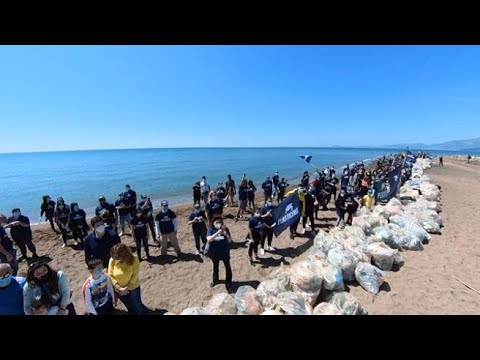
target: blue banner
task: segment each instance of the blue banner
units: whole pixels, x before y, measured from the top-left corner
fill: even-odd
[[[405,158],[404,167],[412,167],[416,160],[414,156],[410,154]]]
[[[278,237],[284,230],[294,223],[299,220],[301,215],[300,203],[297,192],[290,196],[285,199],[276,207],[272,211],[272,215],[274,222],[273,226],[273,230],[274,234]]]
[[[401,167],[397,167],[397,168],[389,173],[386,178],[374,182],[375,196],[375,201],[388,201],[396,195],[401,179]]]

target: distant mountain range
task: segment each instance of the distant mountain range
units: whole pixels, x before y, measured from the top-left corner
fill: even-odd
[[[478,151],[480,148],[480,137],[472,139],[448,141],[448,142],[433,144],[416,143],[410,144],[404,144],[386,145],[385,148],[399,149],[408,148],[417,150],[443,150],[464,151],[469,150],[474,151]]]

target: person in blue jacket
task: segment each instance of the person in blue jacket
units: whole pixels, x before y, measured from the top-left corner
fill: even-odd
[[[51,199],[49,195],[45,195],[44,197],[43,195],[43,201],[41,205],[41,210],[39,222],[40,220],[41,222],[43,214],[45,214],[45,221],[49,221],[52,229],[55,233],[59,233],[58,232],[55,228],[54,224],[54,220],[55,202]]]
[[[67,244],[69,228],[69,222],[70,206],[66,205],[63,198],[59,197],[57,200],[55,211],[55,221],[61,232],[61,237],[64,243],[63,243],[62,247],[65,247]],[[74,241],[74,246],[78,245],[76,241]]]
[[[118,212],[115,206],[114,205],[107,202],[105,197],[100,195],[99,200],[99,204],[96,208],[95,213],[96,216],[100,216],[100,212],[103,210],[107,210],[108,211],[108,215],[106,219],[106,224],[111,227],[112,230],[117,231],[118,217]]]
[[[83,244],[84,240],[88,235],[89,228],[88,224],[86,220],[86,214],[84,210],[79,207],[78,203],[74,202],[70,206],[71,211],[69,215],[69,224],[74,240]]]
[[[93,227],[94,231],[89,234],[84,241],[85,261],[86,265],[91,259],[98,259],[102,260],[104,268],[108,268],[110,257],[111,248],[116,244],[121,242],[118,234],[114,231],[108,230],[104,220],[100,217],[97,216],[91,219],[91,226]]]
[[[232,241],[231,237],[223,222],[222,216],[217,214],[212,219],[211,224],[207,232],[207,238],[209,249],[209,256],[213,263],[213,277],[210,286],[213,287],[219,282],[219,264],[221,260],[224,264],[226,273],[225,285],[227,290],[230,290],[232,286],[232,271],[230,263],[230,244]]]
[[[268,199],[270,199],[272,198],[273,190],[273,183],[269,176],[267,176],[265,181],[262,184],[262,188],[264,191],[264,203],[266,203]]]
[[[17,277],[13,275],[13,271],[10,265],[6,263],[0,263],[0,315],[25,315],[23,303],[23,290],[26,280],[24,277]]]
[[[254,215],[249,220],[249,229],[250,241],[248,250],[248,254],[251,263],[258,262],[258,247],[261,241],[263,233],[262,228],[263,230],[263,220],[261,216],[260,209],[256,208]]]

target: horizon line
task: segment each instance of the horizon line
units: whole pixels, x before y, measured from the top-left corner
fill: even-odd
[[[249,146],[219,146],[197,146],[175,147],[152,147],[124,148],[92,149],[83,149],[61,150],[24,151],[14,152],[0,152],[0,155],[15,154],[49,153],[68,152],[78,152],[101,151],[114,151],[137,150],[146,150],[179,149],[356,149],[360,148],[386,150],[397,150],[402,148],[392,147],[388,145],[380,146],[347,146],[334,145],[330,146]]]

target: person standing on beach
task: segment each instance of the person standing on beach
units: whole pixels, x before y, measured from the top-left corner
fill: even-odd
[[[169,209],[169,204],[167,200],[161,201],[161,210],[155,218],[155,223],[157,235],[158,238],[161,238],[161,255],[163,256],[167,255],[167,250],[168,242],[171,243],[176,253],[178,258],[180,258],[182,254],[179,246],[177,236],[178,224],[178,220],[176,215],[173,211]]]
[[[210,186],[207,181],[205,176],[203,176],[201,181],[200,184],[200,189],[202,197],[202,200],[204,201],[205,207],[209,200],[209,194],[211,190]]]
[[[285,194],[287,198],[292,195],[296,193],[298,195],[299,201],[299,210],[302,219],[305,214],[305,195],[307,194],[307,190],[304,188],[302,184],[299,184],[298,187]],[[298,225],[300,221],[300,217],[296,222],[291,225],[290,226],[289,231],[290,229],[290,239],[295,239],[293,238],[297,236],[297,231]],[[303,233],[305,232],[304,230]]]
[[[155,243],[160,244],[159,240],[156,237],[154,225],[153,210],[153,205],[150,199],[146,194],[142,194],[141,196],[141,200],[138,205],[138,207],[142,209],[142,211],[143,215],[147,218],[148,224],[150,230],[151,236]]]
[[[90,273],[91,274],[82,286],[82,291],[85,307],[89,315],[112,315],[114,310],[115,295],[112,283],[108,275],[103,272],[103,265],[101,260],[97,259],[93,259],[88,262],[87,266]]]
[[[227,181],[225,182],[225,186],[227,197],[226,207],[227,206],[234,206],[234,198],[236,194],[235,183],[235,182],[230,175],[227,176]]]
[[[215,192],[211,191],[209,195],[210,200],[209,201],[206,206],[206,213],[209,223],[214,216],[215,215],[222,215],[222,203],[218,198]]]
[[[250,239],[248,251],[248,255],[251,263],[258,262],[258,246],[262,240],[263,218],[262,220],[260,209],[256,209],[253,217],[249,218],[249,231]]]
[[[343,227],[344,225],[344,219],[347,207],[346,203],[347,199],[347,194],[345,190],[341,189],[336,201],[335,201],[337,217],[337,221],[336,226]]]
[[[222,216],[220,215],[216,215],[212,218],[211,225],[207,232],[207,240],[209,244],[209,255],[213,263],[213,275],[210,287],[214,287],[219,281],[219,264],[221,260],[224,263],[226,274],[225,286],[228,292],[232,285],[232,271],[230,263],[230,244],[232,240],[230,235],[223,223]]]
[[[279,175],[278,171],[276,171],[272,178],[273,188],[273,198],[278,200],[278,195],[279,191],[278,187],[279,181]]]
[[[217,197],[220,202],[221,206],[221,211],[223,214],[223,209],[225,204],[226,194],[226,190],[222,183],[220,182],[218,185],[217,190],[216,188],[215,193]]]
[[[271,214],[274,208],[272,200],[270,200],[261,208],[260,213],[262,221],[262,227],[260,245],[261,245],[260,252],[262,256],[265,254],[265,251],[275,251],[276,249],[270,245],[272,245],[273,235],[273,231],[272,227],[274,223],[274,219]],[[267,240],[267,246],[265,246],[265,240]]]
[[[264,205],[267,201],[267,200],[272,198],[273,188],[273,183],[270,178],[270,176],[267,176],[265,181],[264,181],[262,185],[262,189],[264,190]]]
[[[363,206],[370,210],[371,210],[373,203],[374,200],[373,191],[374,190],[370,189],[366,192],[368,193],[364,196],[363,195],[362,202]]]
[[[347,221],[347,225],[352,225],[353,215],[354,215],[361,204],[361,198],[359,193],[353,192],[347,195],[347,206],[346,211],[348,214]]]
[[[12,269],[13,276],[16,276],[18,271],[18,263],[16,257],[16,251],[14,248],[12,240],[9,237],[4,228],[7,222],[7,218],[4,214],[0,214],[0,263],[6,263],[10,265]]]
[[[70,205],[71,211],[69,215],[69,226],[72,232],[73,237],[75,241],[79,240],[78,241],[83,244],[84,238],[88,236],[89,227],[86,220],[86,214],[84,210],[79,208],[79,204],[75,202]]]
[[[304,214],[302,218],[302,221],[304,229],[306,229],[307,221],[308,218],[310,222],[311,233],[315,234],[314,214],[315,210],[316,199],[314,193],[313,194],[314,189],[312,187],[305,195],[305,203],[304,201],[305,210]]]
[[[131,231],[136,245],[137,254],[139,261],[142,261],[141,254],[141,247],[143,243],[144,250],[147,258],[147,262],[151,260],[149,253],[148,236],[147,229],[148,221],[146,217],[144,216],[141,208],[137,208],[135,216],[131,221],[130,225],[132,229]]]
[[[470,154],[468,154],[467,159],[467,163],[469,163],[471,159],[472,158]]]
[[[84,241],[85,261],[86,265],[91,259],[101,259],[104,267],[107,268],[110,257],[110,252],[113,246],[121,242],[120,238],[116,232],[107,229],[107,225],[101,217],[96,216],[91,219],[91,226],[93,227],[94,231],[87,236]]]
[[[61,232],[61,238],[63,239],[63,243],[62,247],[66,247],[68,239],[68,233],[70,230],[68,225],[69,221],[70,207],[66,205],[63,198],[59,197],[57,200],[55,211],[55,221]],[[77,243],[74,239],[74,245],[77,246]]]
[[[32,233],[29,218],[25,216],[21,215],[21,210],[18,208],[14,208],[12,211],[12,215],[7,221],[7,225],[4,226],[4,230],[10,228],[10,233],[12,238],[15,243],[20,249],[22,256],[18,261],[28,260],[27,253],[27,247],[32,253],[33,259],[38,258],[35,247],[32,241]]]
[[[137,198],[137,194],[128,184],[124,186],[126,190],[123,195],[126,200],[129,207],[131,217],[135,216],[136,210]]]
[[[289,185],[286,181],[285,178],[282,178],[280,182],[278,184],[278,194],[277,203],[279,203],[284,200],[286,189],[287,189]]]
[[[192,189],[193,191],[193,204],[199,204],[200,206],[201,193],[200,182],[196,182],[193,187]]]
[[[125,232],[125,226],[130,225],[131,219],[131,208],[132,206],[131,201],[131,197],[127,199],[126,195],[129,193],[125,192],[126,193],[119,193],[118,198],[115,202],[115,207],[118,212],[119,218],[120,227],[120,231],[119,235],[121,238]]]
[[[99,204],[96,208],[95,212],[96,216],[100,216],[100,212],[103,210],[107,210],[108,214],[108,216],[105,220],[107,225],[111,226],[112,230],[117,231],[118,217],[118,212],[115,206],[114,205],[107,202],[105,197],[100,195],[99,200]]]
[[[40,217],[39,221],[41,221],[43,214],[45,214],[46,220],[50,222],[50,225],[53,231],[58,234],[57,230],[55,229],[54,222],[55,202],[51,199],[49,195],[45,195],[44,197],[43,195],[43,202],[41,205],[41,210]]]
[[[247,184],[247,195],[248,205],[253,214],[253,212],[255,208],[255,193],[257,189],[256,188],[252,180],[249,180]]]
[[[442,166],[443,166],[443,158],[441,155],[439,158],[439,165]]]
[[[133,254],[128,246],[120,243],[115,245],[111,251],[111,257],[108,268],[108,274],[112,282],[115,292],[127,309],[130,315],[144,315],[150,311],[143,303],[141,299],[141,295],[139,275],[140,267],[139,259]]]
[[[347,187],[349,186],[350,180],[349,170],[347,169],[345,169],[341,178],[341,189],[346,190]]]
[[[307,188],[309,184],[310,180],[309,179],[309,175],[308,171],[305,171],[303,174],[301,181],[301,185],[305,188]]]
[[[192,232],[194,237],[196,249],[195,255],[197,256],[203,251],[207,241],[206,236],[207,229],[206,224],[207,218],[205,212],[201,208],[200,204],[195,204],[193,210],[190,214],[188,218],[188,225],[192,225]],[[201,239],[202,244],[203,245],[199,244]]]
[[[247,186],[247,180],[243,179],[239,187],[239,208],[237,212],[236,218],[236,222],[238,219],[243,217],[244,213],[248,212],[247,211],[247,201],[248,203],[247,191],[248,187]]]

